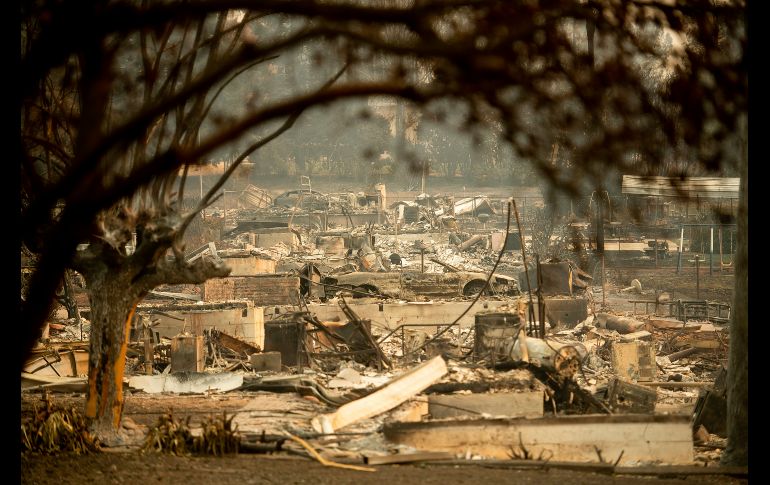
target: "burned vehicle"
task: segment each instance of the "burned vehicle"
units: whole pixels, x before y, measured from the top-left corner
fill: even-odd
[[[451,298],[461,296],[476,296],[484,287],[488,275],[480,272],[469,272],[465,271],[444,273],[405,272],[354,272],[324,277],[322,282],[326,297],[331,297],[340,292],[352,293],[353,297],[362,297],[372,295],[409,299],[420,296]],[[517,279],[496,273],[490,281],[490,287],[485,290],[484,295],[519,295]]]
[[[330,206],[328,198],[324,193],[312,190],[291,190],[281,194],[274,199],[273,204],[278,207],[292,208],[296,207],[303,210],[328,210]]]

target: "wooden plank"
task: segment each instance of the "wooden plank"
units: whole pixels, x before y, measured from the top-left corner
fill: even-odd
[[[220,331],[216,331],[216,333],[212,332],[212,337],[215,342],[229,349],[245,358],[253,354],[261,352],[261,349],[235,337],[231,336],[224,332]]]
[[[524,446],[531,456],[549,458],[554,461],[583,462],[600,462],[596,449],[601,451],[603,460],[624,465],[658,463],[677,465],[693,463],[694,457],[690,416],[623,415],[580,415],[534,419],[519,418],[509,419],[471,419],[414,423],[385,423],[383,430],[386,438],[396,443],[411,446],[419,450],[464,453],[469,452],[491,458],[509,458],[512,451]]]
[[[360,420],[378,415],[395,407],[422,391],[448,372],[446,364],[441,356],[437,356],[412,369],[391,381],[379,390],[362,398],[343,405],[335,412],[314,417],[311,422],[316,431],[328,434]]]
[[[666,356],[669,360],[669,362],[674,362],[684,357],[697,353],[700,350],[694,347],[689,347],[689,348],[679,351],[670,354]]]
[[[528,392],[502,392],[491,394],[439,395],[429,395],[429,414],[436,419],[461,416],[477,416],[484,414],[495,416],[526,417],[542,417],[544,400],[542,391]]]
[[[412,453],[404,454],[400,453],[391,455],[377,456],[372,456],[364,455],[364,463],[370,465],[394,464],[403,463],[412,463],[426,461],[448,460],[456,458],[453,453],[441,452],[423,452],[419,453]]]

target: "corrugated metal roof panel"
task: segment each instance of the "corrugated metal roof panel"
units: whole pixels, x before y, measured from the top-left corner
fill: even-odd
[[[690,177],[683,180],[677,177],[649,176],[642,176],[624,175],[622,182],[622,194],[637,195],[698,198],[729,198],[734,199],[738,198],[740,178],[702,177]]]

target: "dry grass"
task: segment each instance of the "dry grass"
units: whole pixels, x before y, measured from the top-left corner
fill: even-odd
[[[84,416],[73,407],[65,408],[53,404],[48,393],[43,396],[44,407],[40,410],[36,404],[34,408],[34,416],[21,424],[21,440],[22,450],[29,452],[36,452],[44,454],[54,454],[64,452],[73,452],[77,454],[86,454],[100,451],[99,440],[90,433]]]
[[[209,416],[206,422],[202,424],[200,435],[194,435],[189,425],[190,417],[183,421],[177,420],[169,413],[161,416],[155,426],[150,429],[142,447],[142,452],[153,451],[172,454],[178,456],[193,454],[221,456],[228,454],[238,453],[240,439],[237,429],[233,429],[232,422],[234,415],[228,419],[225,412],[221,417],[214,418]]]

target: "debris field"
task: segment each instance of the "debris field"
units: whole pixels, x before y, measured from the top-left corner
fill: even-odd
[[[725,388],[730,302],[694,298],[684,288],[644,288],[638,279],[614,281],[611,266],[599,274],[566,251],[549,258],[534,253],[531,226],[516,223],[529,213],[491,196],[455,198],[420,194],[412,200],[390,200],[382,183],[367,192],[334,193],[289,191],[276,197],[250,184],[241,191],[235,208],[206,210],[202,222],[220,226],[220,238],[188,248],[187,259],[210,258],[231,267],[231,275],[200,284],[157,287],[138,307],[130,330],[124,391],[123,442],[112,446],[145,453],[164,452],[183,455],[206,449],[212,454],[245,453],[302,456],[328,466],[368,470],[387,464],[477,461],[562,465],[585,464],[615,470],[652,466],[716,466],[726,443]],[[88,368],[89,312],[81,297],[78,318],[52,318],[22,376],[22,425],[32,426],[51,401],[82,407]],[[652,246],[656,263],[671,246]],[[675,272],[675,268],[662,266],[659,274]],[[552,245],[567,244],[555,236]]]

